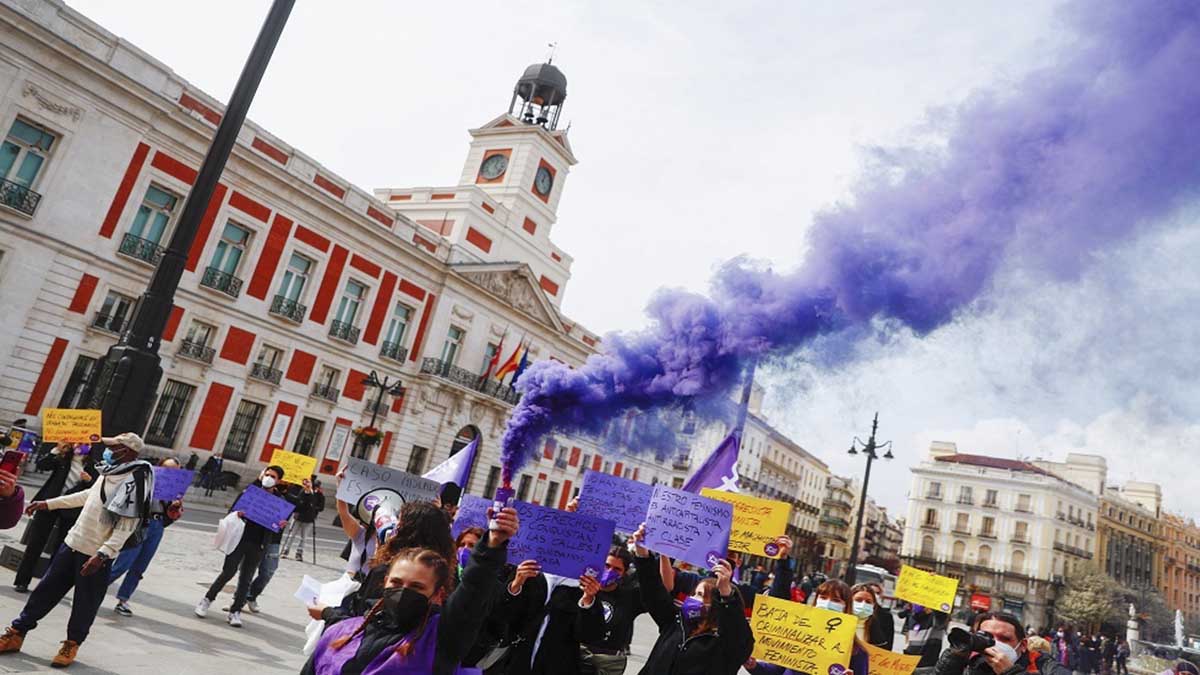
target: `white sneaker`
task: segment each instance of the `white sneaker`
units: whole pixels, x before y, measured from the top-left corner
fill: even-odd
[[[201,618],[206,617],[209,608],[212,603],[204,596],[198,603],[194,609],[195,615]]]
[[[252,600],[246,603],[246,608],[253,614],[259,614],[260,610],[258,603]]]
[[[243,626],[243,624],[241,616],[241,612],[230,612],[227,618],[227,622],[230,626],[239,628]]]

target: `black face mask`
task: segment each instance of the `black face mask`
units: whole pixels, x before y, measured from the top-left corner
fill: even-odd
[[[383,595],[383,611],[389,621],[406,633],[418,625],[429,610],[429,599],[418,591],[399,587],[385,589]]]

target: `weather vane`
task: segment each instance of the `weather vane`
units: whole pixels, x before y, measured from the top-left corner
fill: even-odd
[[[550,52],[547,61],[548,64],[552,64],[553,58],[554,58],[557,46],[557,42],[552,42],[547,44],[550,49]]]

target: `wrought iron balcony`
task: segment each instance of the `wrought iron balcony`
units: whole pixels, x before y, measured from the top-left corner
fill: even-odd
[[[184,339],[180,344],[177,354],[182,357],[207,364],[211,364],[215,354],[215,349],[199,342],[191,341]]]
[[[250,377],[273,384],[277,385],[281,382],[282,372],[280,369],[274,368],[262,363],[253,363],[250,372]]]
[[[381,357],[397,362],[404,362],[408,354],[407,349],[398,342],[385,341],[382,345],[380,352]]]
[[[982,508],[998,509],[998,503],[994,501],[986,501],[982,503]]]
[[[336,403],[340,396],[340,390],[333,386],[328,384],[317,383],[313,385],[312,393],[312,397],[324,400],[329,402]]]
[[[382,418],[386,418],[389,412],[390,408],[389,404],[383,401],[377,403],[373,400],[368,400],[364,406],[364,414],[373,415]]]
[[[997,539],[997,534],[993,531],[980,531],[977,536],[980,538],[993,539]]]
[[[270,313],[296,323],[301,323],[307,310],[306,306],[296,301],[287,298],[281,295],[275,295],[270,308]]]
[[[484,379],[478,374],[468,370],[434,358],[427,358],[422,361],[421,373],[431,375],[471,390],[476,391],[513,405],[518,404],[521,395],[509,387],[491,378]]]
[[[152,265],[157,265],[165,250],[155,242],[139,237],[127,232],[123,237],[119,247],[118,253]]]
[[[940,501],[944,498],[940,492],[930,492],[925,495],[925,499],[931,500],[935,500]]]
[[[964,505],[973,505],[973,499],[970,497],[964,497],[960,496],[957,500],[957,504]]]
[[[351,344],[357,344],[360,333],[360,329],[350,324],[342,322],[337,320],[333,320],[330,325],[329,336]]]
[[[127,318],[122,315],[109,315],[98,312],[95,316],[91,326],[103,331],[115,334],[121,334],[126,324]]]
[[[849,522],[842,518],[830,515],[821,516],[820,522],[823,524],[828,524],[843,528],[849,526]]]
[[[41,198],[40,194],[28,188],[8,180],[0,180],[0,204],[6,206],[29,216],[33,216]]]
[[[940,530],[940,524],[936,522],[923,522],[920,526],[921,529],[934,530]]]
[[[200,281],[200,285],[205,286],[224,293],[234,298],[238,297],[243,281],[237,277],[213,267],[207,267]]]
[[[957,533],[955,534],[970,535],[971,533],[970,528],[963,526],[964,527],[956,526],[952,528],[952,532]],[[981,536],[983,536],[981,532]]]
[[[1028,506],[1018,505],[1014,510],[1015,512],[1020,513],[1030,514],[1034,511]],[[1058,519],[1062,519],[1061,517]]]
[[[1023,535],[1015,534],[1011,538],[1011,542],[1013,543],[1028,544],[1030,540],[1027,536]]]

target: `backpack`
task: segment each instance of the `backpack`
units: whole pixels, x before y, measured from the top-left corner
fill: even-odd
[[[141,506],[141,510],[138,526],[126,540],[121,549],[122,552],[139,547],[145,540],[149,525],[150,517],[150,500],[146,494],[146,477],[150,469],[147,465],[134,468],[132,474],[135,480],[135,488],[138,502]],[[101,499],[103,503],[107,503],[105,492],[106,485],[101,475]]]

